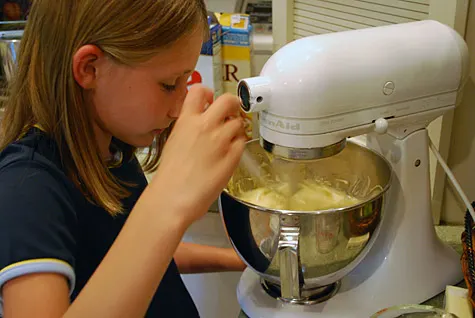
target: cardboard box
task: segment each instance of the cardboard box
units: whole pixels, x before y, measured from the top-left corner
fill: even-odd
[[[222,71],[222,30],[221,25],[213,23],[210,16],[208,20],[210,28],[210,38],[203,44],[199,58],[195,69],[188,81],[188,86],[198,83],[200,83],[210,88],[214,91],[214,99],[223,94]]]
[[[217,13],[216,16],[222,27],[222,39],[223,79],[223,86],[224,92],[228,92],[233,94],[237,94],[237,86],[240,79],[251,77],[251,54],[252,26],[250,22],[250,16],[246,14],[230,13]],[[255,138],[255,132],[253,133],[252,115],[241,113],[246,123],[246,133],[249,139]]]
[[[249,16],[245,14],[222,13],[217,15],[218,20],[222,27],[222,47],[223,69],[223,84],[225,92],[236,93],[237,85],[239,80],[251,76],[251,37],[252,29]]]

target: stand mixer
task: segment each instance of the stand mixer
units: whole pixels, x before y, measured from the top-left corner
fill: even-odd
[[[288,159],[306,161],[337,156],[355,143],[370,149],[386,159],[392,171],[392,175],[382,218],[367,247],[334,283],[340,285],[320,300],[305,302],[297,280],[303,269],[300,259],[280,264],[280,295],[272,294],[265,286],[266,275],[251,265],[233,235],[229,207],[229,196],[223,193],[220,199],[220,210],[228,236],[236,250],[249,266],[243,273],[237,289],[238,300],[244,312],[251,318],[270,317],[368,317],[380,310],[394,305],[423,302],[463,279],[459,255],[439,240],[432,222],[429,171],[428,139],[427,126],[433,120],[456,107],[461,97],[461,91],[468,77],[468,50],[464,41],[454,30],[436,21],[428,20],[307,37],[291,42],[276,52],[265,65],[260,76],[241,80],[238,89],[244,111],[259,113],[260,146],[270,154]],[[280,240],[299,240],[298,233],[285,232],[281,218]],[[331,284],[331,279],[322,283],[322,288]]]

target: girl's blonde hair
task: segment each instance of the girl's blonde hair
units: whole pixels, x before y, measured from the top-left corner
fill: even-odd
[[[161,49],[168,46],[197,27],[203,27],[207,33],[207,14],[204,0],[35,0],[32,5],[20,47],[17,73],[9,88],[9,98],[5,105],[5,113],[0,136],[0,151],[20,137],[26,127],[37,124],[54,139],[58,146],[64,168],[68,176],[86,196],[90,200],[115,215],[122,211],[121,200],[129,194],[119,180],[114,179],[100,153],[92,128],[91,117],[85,104],[83,91],[74,79],[72,68],[73,55],[82,46],[88,44],[96,45],[118,62],[130,65],[146,61],[153,56]],[[161,135],[151,148],[145,162],[145,171],[156,170],[161,149],[170,129]],[[124,145],[125,158],[136,150],[132,146]]]

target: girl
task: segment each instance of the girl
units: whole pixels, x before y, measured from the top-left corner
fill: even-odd
[[[186,95],[186,82],[197,61],[204,36],[208,31],[205,4],[200,0],[34,0],[22,42],[17,76],[11,88],[0,138],[0,284],[4,317],[197,317],[197,311],[177,271],[242,270],[244,265],[232,250],[184,245],[179,243],[188,226],[204,214],[226,184],[238,163],[245,144],[243,124],[239,116],[239,103],[236,97],[224,95],[213,102],[211,90],[194,85]],[[160,163],[153,181],[147,186],[143,172],[134,155],[135,148],[156,144],[145,164],[145,170],[155,170],[160,155]],[[174,128],[170,134],[170,125],[179,115]],[[167,145],[161,150],[167,136]]]

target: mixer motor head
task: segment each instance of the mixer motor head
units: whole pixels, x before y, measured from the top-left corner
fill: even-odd
[[[309,160],[327,157],[337,154],[345,147],[347,138],[374,132],[379,133],[389,133],[400,140],[416,130],[425,128],[430,122],[452,109],[459,103],[460,91],[468,78],[468,49],[462,37],[451,28],[437,21],[425,20],[415,22],[304,37],[287,44],[274,53],[263,67],[260,76],[243,79],[238,83],[237,93],[241,100],[241,108],[245,113],[259,113],[260,144],[263,148],[278,156],[290,159]]]

